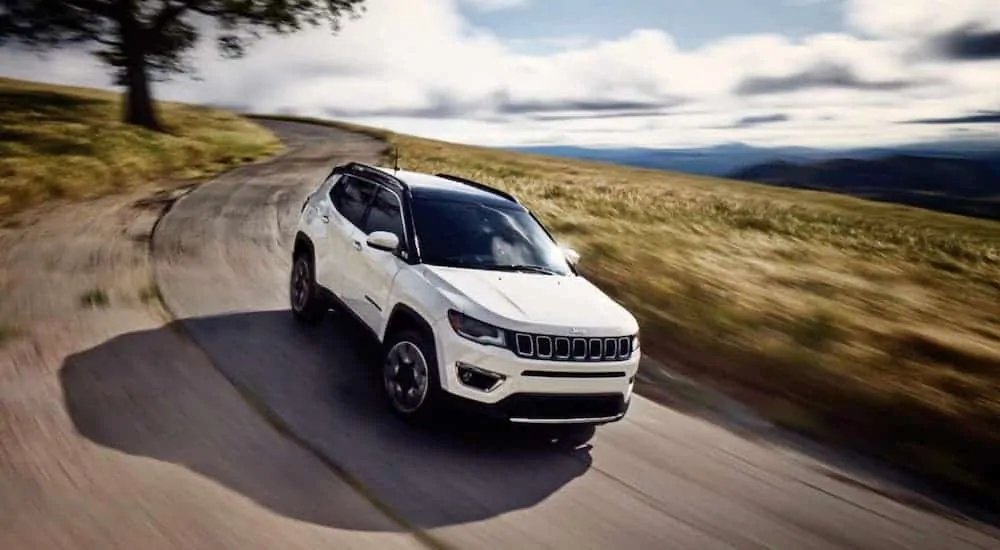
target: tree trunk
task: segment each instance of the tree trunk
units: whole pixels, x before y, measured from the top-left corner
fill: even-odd
[[[155,111],[150,90],[150,80],[146,61],[144,29],[136,19],[129,2],[124,2],[126,7],[120,21],[121,43],[121,52],[124,59],[124,84],[126,89],[123,105],[124,122],[159,132],[164,131]]]
[[[129,59],[126,69],[126,88],[124,107],[124,121],[129,124],[137,125],[152,130],[160,132],[164,131],[155,111],[150,93],[149,78],[144,57],[140,54],[136,60]]]

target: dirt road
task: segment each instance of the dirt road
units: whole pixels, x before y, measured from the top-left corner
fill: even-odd
[[[153,192],[145,188],[133,194],[34,212],[24,228],[11,221],[0,232],[0,322],[5,336],[0,345],[0,548],[7,550],[62,548],[84,549],[253,548],[415,548],[423,546],[404,527],[386,517],[314,455],[273,428],[217,371],[203,352],[170,323],[155,294],[148,242],[161,206],[137,207],[135,202]]]
[[[234,171],[180,199],[160,221],[152,238],[152,261],[143,243],[156,213],[135,209],[126,198],[110,200],[0,235],[2,266],[14,266],[0,280],[3,296],[17,297],[0,305],[0,322],[17,318],[23,327],[0,350],[0,548],[94,547],[389,548],[416,545],[467,548],[999,548],[996,532],[883,496],[855,474],[727,428],[638,398],[625,421],[599,429],[589,448],[568,449],[542,441],[527,432],[456,421],[433,431],[401,426],[380,403],[372,370],[373,350],[361,345],[357,330],[335,315],[317,328],[306,329],[292,321],[285,296],[296,209],[307,192],[339,158],[373,159],[381,146],[361,136],[295,123],[271,122],[291,150],[281,158]],[[79,297],[96,285],[110,289],[106,308],[82,308]],[[139,297],[154,279],[174,322]]]

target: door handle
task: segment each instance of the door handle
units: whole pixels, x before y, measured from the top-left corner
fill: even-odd
[[[362,243],[359,241],[354,241],[353,244],[354,248],[359,251],[362,249]]]
[[[322,215],[320,219],[321,219],[322,223],[326,224],[327,223],[330,221],[330,217],[326,215]]]

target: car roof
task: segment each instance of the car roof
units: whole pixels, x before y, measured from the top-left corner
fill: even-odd
[[[520,205],[494,193],[461,182],[430,174],[405,170],[396,171],[391,168],[383,167],[375,167],[379,170],[398,178],[408,186],[413,197],[421,199],[462,201],[510,208],[521,209]]]

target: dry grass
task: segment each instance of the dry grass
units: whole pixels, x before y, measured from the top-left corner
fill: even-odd
[[[98,288],[94,288],[83,293],[80,297],[80,303],[83,307],[94,308],[107,308],[110,304],[110,298],[105,290]]]
[[[991,489],[995,498],[1000,474],[993,461],[1000,455],[1000,224],[823,193],[791,190],[711,178],[512,153],[364,130],[400,146],[402,167],[427,172],[445,171],[477,179],[516,193],[562,239],[582,251],[581,270],[640,317],[644,348],[693,374],[750,397],[774,419],[798,429],[859,446],[901,464],[970,489]]]
[[[0,346],[4,345],[7,341],[11,340],[18,335],[18,330],[15,326],[7,324],[0,324]]]
[[[161,116],[170,133],[160,134],[120,123],[120,95],[96,90],[48,85],[0,78],[0,216],[54,199],[80,199],[98,196],[157,179],[186,179],[209,176],[278,151],[281,143],[270,132],[235,114],[207,108],[167,103],[158,104]]]

